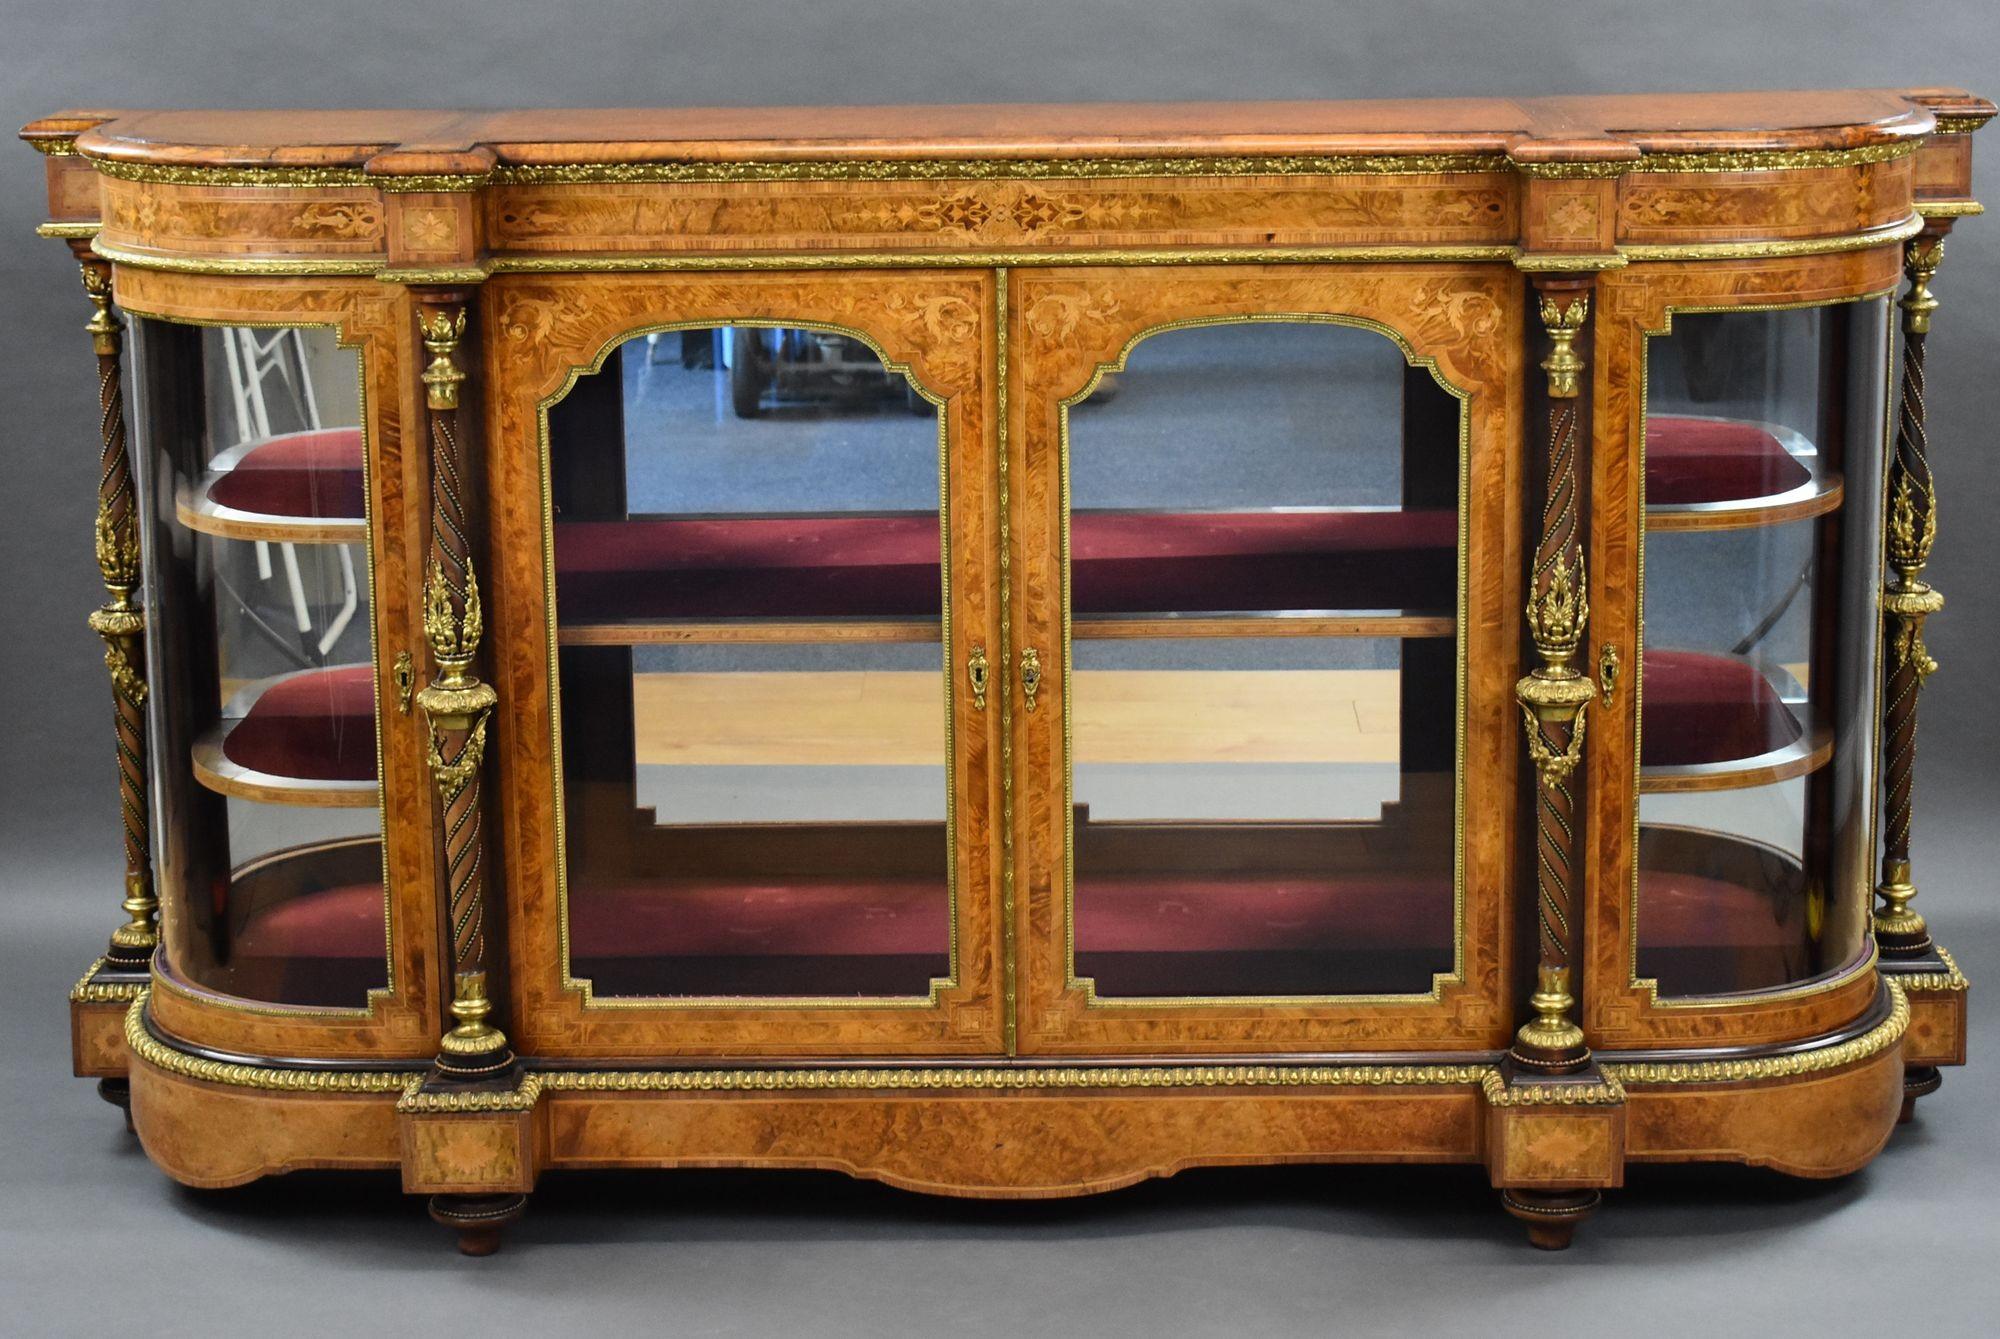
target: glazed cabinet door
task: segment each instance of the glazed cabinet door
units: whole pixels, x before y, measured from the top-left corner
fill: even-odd
[[[482,296],[495,389],[490,403],[497,673],[515,1019],[522,1048],[544,1056],[783,1056],[989,1053],[1001,1044],[995,889],[996,718],[988,687],[996,640],[991,361],[996,298],[987,273],[527,276],[491,282]]]
[[[401,559],[416,521],[402,503],[413,492],[401,446],[406,397],[398,375],[416,344],[398,293],[367,281],[296,286],[123,272],[117,294],[132,324],[133,470],[142,512],[151,780],[151,835],[163,930],[149,1019],[164,1032],[220,1050],[307,1057],[427,1055],[439,1014],[434,951],[422,745],[406,724],[396,650],[413,646],[417,576]]]
[[[1009,625],[1002,637],[1013,748],[1010,974],[1023,1053],[1342,1053],[1475,1050],[1504,1044],[1509,1030],[1509,891],[1516,867],[1518,717],[1510,695],[1519,664],[1521,484],[1509,457],[1521,425],[1521,279],[1504,265],[1016,270],[1008,283]]]
[[[1887,486],[1890,298],[1899,259],[1894,247],[1848,257],[1605,277],[1600,383],[1638,387],[1638,395],[1607,395],[1598,425],[1597,573],[1638,598],[1599,601],[1601,650],[1632,667],[1597,736],[1598,911],[1586,932],[1594,982],[1583,1024],[1594,1046],[1769,1044],[1832,1031],[1861,1017],[1878,1001],[1870,918],[1875,838],[1877,739],[1884,649],[1879,614],[1885,521],[1898,507]]]

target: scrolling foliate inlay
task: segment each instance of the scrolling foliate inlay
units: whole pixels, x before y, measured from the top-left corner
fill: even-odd
[[[919,382],[934,395],[948,396],[973,386],[979,373],[982,280],[974,275],[956,275],[869,285],[810,277],[750,274],[725,280],[602,279],[580,285],[577,281],[507,281],[490,289],[501,338],[546,393],[557,389],[568,370],[588,367],[616,342],[651,327],[693,324],[723,326],[734,324],[808,326],[854,334],[874,345],[887,362],[911,366]]]

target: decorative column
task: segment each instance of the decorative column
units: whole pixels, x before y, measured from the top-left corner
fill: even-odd
[[[145,662],[145,615],[138,598],[143,574],[137,494],[128,449],[122,389],[123,322],[112,309],[111,267],[89,251],[87,238],[71,243],[79,262],[83,288],[94,309],[86,326],[97,360],[101,450],[94,534],[95,554],[108,599],[88,617],[89,627],[103,639],[112,692],[124,863],[122,909],[127,919],[112,932],[106,952],[71,992],[73,1038],[102,1037],[104,1019],[114,1019],[144,985],[159,935],[151,866]],[[121,1055],[76,1041],[77,1073],[97,1076],[100,1096],[129,1112],[129,1088]]]
[[[1898,304],[1903,312],[1902,384],[1894,452],[1890,469],[1887,556],[1891,574],[1886,581],[1883,605],[1889,667],[1883,709],[1884,846],[1878,895],[1884,903],[1873,920],[1877,940],[1884,958],[1924,958],[1933,946],[1924,918],[1910,904],[1919,891],[1913,880],[1910,855],[1917,705],[1924,681],[1939,667],[1922,640],[1925,621],[1944,607],[1944,597],[1922,580],[1936,532],[1935,503],[1926,432],[1925,385],[1926,341],[1937,302],[1929,287],[1943,256],[1943,237],[1928,230],[1905,246],[1905,270],[1910,286]]]
[[[1574,348],[1589,313],[1588,280],[1544,280],[1538,309],[1551,346],[1542,366],[1547,375],[1548,411],[1541,534],[1534,555],[1526,620],[1540,664],[1516,684],[1535,781],[1538,952],[1537,988],[1530,1001],[1536,1015],[1519,1029],[1510,1056],[1516,1065],[1545,1073],[1572,1073],[1587,1066],[1591,1058],[1580,1027],[1573,1021],[1572,964],[1575,946],[1575,883],[1578,855],[1575,773],[1583,756],[1587,707],[1596,695],[1595,683],[1573,664],[1588,621],[1587,579],[1581,540],[1578,407],[1583,360]]]
[[[450,1010],[455,1025],[441,1038],[435,1067],[442,1078],[479,1081],[511,1074],[516,1061],[504,1033],[487,1021],[492,1009],[487,996],[482,779],[488,724],[498,696],[474,671],[484,629],[477,576],[467,525],[467,464],[459,436],[460,386],[466,376],[453,360],[466,328],[466,308],[459,293],[418,294],[421,333],[430,360],[423,373],[432,466],[430,541],[425,579],[423,625],[434,663],[433,679],[415,695],[429,725],[428,760],[438,796],[453,986]]]
[[[113,311],[110,266],[92,257],[79,260],[84,289],[95,310],[87,325],[97,360],[101,447],[94,552],[109,599],[87,621],[105,643],[105,662],[112,683],[125,868],[123,883],[126,922],[112,933],[104,964],[106,969],[142,974],[158,941],[157,904],[153,894],[149,842],[145,658],[145,614],[135,599],[141,582],[141,550],[136,492],[128,451],[122,392],[122,321]]]
[[[455,1113],[474,1112],[489,1104],[511,1113],[501,1120],[511,1157],[494,1163],[518,1167],[526,1128],[518,1109],[533,1102],[508,1039],[490,1020],[482,785],[487,732],[498,695],[476,673],[484,622],[469,513],[471,465],[460,434],[460,389],[467,376],[455,361],[467,324],[467,295],[461,290],[414,290],[421,336],[430,360],[422,373],[432,464],[430,537],[423,602],[423,624],[433,663],[433,677],[415,696],[427,722],[427,758],[437,792],[440,856],[452,978],[449,1010],[453,1025],[441,1038],[431,1073],[398,1107],[416,1120],[407,1138],[419,1157],[405,1168],[407,1186],[431,1192],[430,1213],[438,1222],[457,1231],[462,1252],[481,1256],[497,1249],[502,1228],[519,1218],[526,1202],[522,1184],[508,1176],[496,1185],[439,1172],[437,1121],[480,1120]]]

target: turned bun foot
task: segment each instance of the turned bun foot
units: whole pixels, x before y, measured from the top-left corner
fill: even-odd
[[[128,1132],[133,1132],[134,1128],[131,1110],[130,1081],[120,1078],[101,1078],[97,1084],[97,1092],[101,1099],[119,1108],[123,1115],[125,1126]]]
[[[1530,1245],[1543,1250],[1561,1250],[1570,1247],[1577,1225],[1594,1213],[1601,1203],[1601,1193],[1594,1189],[1552,1192],[1514,1189],[1502,1189],[1501,1203],[1509,1214],[1526,1224]]]
[[[1918,1098],[1937,1091],[1942,1086],[1942,1075],[1938,1068],[1925,1066],[1907,1069],[1904,1076],[1902,1105],[1897,1124],[1907,1124],[1913,1119]]]
[[[429,1214],[435,1221],[456,1231],[458,1249],[463,1255],[479,1257],[490,1255],[499,1250],[503,1229],[521,1218],[527,1198],[519,1194],[501,1195],[433,1195],[429,1203]]]

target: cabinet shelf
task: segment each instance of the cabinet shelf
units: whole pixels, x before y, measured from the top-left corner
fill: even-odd
[[[176,516],[188,529],[222,538],[258,541],[304,543],[360,543],[366,540],[364,449],[360,427],[288,433],[252,442],[219,453],[200,477],[176,495]]]
[[[1456,580],[1457,515],[1452,511],[1314,508],[1240,512],[1077,512],[1069,528],[1074,635],[1080,638],[1284,636],[1452,636]],[[555,528],[559,641],[573,645],[749,641],[934,641],[941,635],[938,520],[927,512],[822,516],[658,518],[560,523]],[[1354,590],[1366,600],[1351,608],[1326,607],[1328,595]]]
[[[1811,941],[1803,865],[1796,855],[1741,835],[1692,826],[1648,823],[1639,828],[1639,975],[1657,980],[1664,991],[1676,995],[1711,995],[1761,989],[1796,981],[1810,974]]]
[[[1805,717],[1803,707],[1792,706],[1761,668],[1736,656],[1670,649],[1647,650],[1643,667],[1641,793],[1745,788],[1814,772],[1831,758],[1833,733]]]
[[[235,694],[224,709],[221,720],[193,744],[190,758],[196,779],[210,789],[234,798],[305,807],[374,807],[378,795],[374,671],[369,665],[345,665],[297,672],[251,683]]]
[[[1646,443],[1646,523],[1649,531],[1707,531],[1765,527],[1826,514],[1840,507],[1845,495],[1841,472],[1823,467],[1817,448],[1795,431],[1778,425],[1744,420],[1660,415],[1648,420]]]

